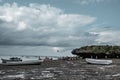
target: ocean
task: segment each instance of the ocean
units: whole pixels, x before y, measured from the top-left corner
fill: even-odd
[[[52,58],[54,60],[58,59],[60,57],[56,56],[39,56],[27,55],[20,55],[12,56],[14,55],[11,55],[7,56],[0,56],[0,62],[1,64],[2,62],[1,58],[2,59],[8,59],[12,57],[16,57],[20,58],[24,61],[31,60],[38,60],[39,58],[44,59],[47,57],[50,59]]]

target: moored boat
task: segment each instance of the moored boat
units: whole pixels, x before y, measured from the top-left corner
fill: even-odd
[[[14,58],[16,59],[11,58],[9,59],[2,59],[1,58],[2,62],[0,65],[6,65],[10,66],[15,65],[32,65],[41,64],[42,61],[43,63],[43,60],[28,60],[24,61],[20,58]]]
[[[87,58],[85,59],[87,63],[94,64],[107,64],[105,65],[109,64],[112,64],[112,60],[108,60],[96,59]]]
[[[20,58],[16,57],[12,57],[8,59],[1,59],[2,61],[2,63],[6,63],[13,62],[21,62],[23,60]]]

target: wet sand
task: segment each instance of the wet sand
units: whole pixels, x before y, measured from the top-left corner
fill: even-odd
[[[96,65],[88,64],[83,60],[75,60],[73,61],[61,60],[45,61],[39,65],[30,65],[14,66],[1,66],[0,64],[0,80],[120,80],[120,59],[113,59],[113,64],[109,65]]]

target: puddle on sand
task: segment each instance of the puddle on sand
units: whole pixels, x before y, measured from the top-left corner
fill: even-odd
[[[47,78],[54,77],[54,73],[50,73],[50,71],[42,71],[41,75],[43,78]]]
[[[0,71],[0,75],[7,73],[6,72],[2,70]]]
[[[111,75],[114,77],[118,77],[119,76],[120,78],[120,74],[119,73],[117,74]]]
[[[14,79],[19,78],[24,79],[24,74],[18,74],[16,75],[8,75],[1,77],[0,78],[1,79]]]

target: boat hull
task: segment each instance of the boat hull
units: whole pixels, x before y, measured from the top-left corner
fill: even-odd
[[[105,65],[112,64],[112,60],[105,60],[93,59],[87,58],[85,59],[87,63],[94,64],[101,64]]]
[[[9,62],[0,64],[2,65],[6,65],[10,66],[19,65],[35,65],[40,64],[44,61],[42,60],[30,60],[26,61],[16,62]]]

